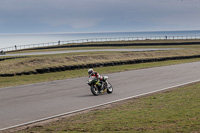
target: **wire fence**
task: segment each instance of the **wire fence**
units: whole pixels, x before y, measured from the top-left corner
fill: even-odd
[[[0,51],[5,51],[3,52],[18,50],[33,48],[40,47],[44,47],[60,45],[75,44],[85,43],[96,42],[102,42],[119,41],[127,41],[144,40],[167,40],[188,39],[200,39],[200,35],[195,35],[191,36],[156,36],[140,37],[126,37],[110,38],[100,38],[84,39],[73,40],[65,41],[50,42],[44,43],[33,44],[21,45],[15,45],[10,47],[2,48],[1,47]]]

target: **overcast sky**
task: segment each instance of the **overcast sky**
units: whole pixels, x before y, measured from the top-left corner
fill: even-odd
[[[154,31],[187,30],[200,30],[200,0],[0,0],[0,33],[38,33],[45,32],[43,33],[52,32],[93,32],[116,31]]]

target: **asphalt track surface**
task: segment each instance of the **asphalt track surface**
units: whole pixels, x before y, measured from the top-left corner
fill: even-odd
[[[74,53],[79,52],[77,53],[84,52],[96,52],[111,51],[130,51],[134,52],[149,51],[154,51],[169,50],[175,50],[180,48],[148,48],[146,49],[100,49],[84,50],[75,50],[59,51],[53,51],[41,52],[37,52],[21,53],[11,54],[1,55],[4,56],[21,56],[36,55],[40,55],[55,54],[59,54],[70,53]]]
[[[109,74],[106,75],[109,76],[108,81],[112,84],[114,88],[114,92],[111,94],[103,94],[99,96],[93,96],[86,82],[87,82],[88,77],[83,77],[49,82],[27,85],[20,86],[14,87],[0,88],[0,130],[25,123],[33,122],[39,120],[61,115],[86,109],[119,100],[135,97],[146,94],[171,88],[190,83],[195,82],[200,80],[200,62],[195,62],[193,63],[187,63],[183,64],[160,67],[128,71]]]

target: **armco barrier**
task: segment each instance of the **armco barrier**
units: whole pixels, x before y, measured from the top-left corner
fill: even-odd
[[[0,74],[0,77],[11,77],[17,75],[15,76],[27,75],[36,74],[40,74],[56,72],[71,70],[83,69],[90,68],[102,67],[115,66],[119,65],[134,64],[144,63],[151,62],[165,61],[170,60],[188,59],[196,58],[200,58],[200,55],[194,55],[192,56],[184,56],[168,57],[157,58],[143,59],[128,60],[124,61],[114,61],[102,63],[88,64],[77,65],[69,66],[51,67],[39,69],[37,69],[34,71],[26,72],[16,73],[4,74]]]

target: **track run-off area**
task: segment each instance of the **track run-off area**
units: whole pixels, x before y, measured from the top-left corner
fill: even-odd
[[[101,52],[108,51],[106,52],[113,51],[123,51],[121,52],[126,51],[138,52],[147,51],[157,51],[174,50],[181,49],[179,48],[140,48],[136,49],[99,49],[83,50],[70,50],[56,51],[36,52],[20,53],[9,53],[5,55],[1,55],[4,56],[22,56],[37,55],[41,55],[56,54],[72,53],[90,52]]]
[[[175,65],[136,70],[121,72],[116,73],[106,74],[109,78],[109,82],[113,85],[114,91],[112,94],[104,94],[97,96],[93,96],[87,83],[88,77],[84,77],[69,79],[48,82],[12,87],[0,88],[0,131],[13,127],[24,125],[41,121],[77,112],[99,106],[127,99],[144,95],[176,87],[195,82],[200,81],[200,62],[194,62],[192,63],[187,63]]]

